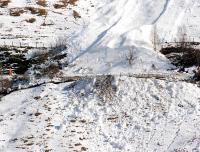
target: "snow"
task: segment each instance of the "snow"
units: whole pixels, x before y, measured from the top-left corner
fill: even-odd
[[[199,142],[199,134],[200,96],[200,89],[192,84],[181,82],[171,82],[153,79],[148,79],[128,78],[124,76],[114,78],[117,86],[117,92],[112,100],[109,99],[101,100],[95,90],[92,79],[84,80],[80,80],[80,82],[70,83],[64,83],[59,85],[51,84],[47,84],[40,87],[16,92],[2,98],[0,112],[0,135],[0,151],[18,151],[22,152],[31,150],[36,151],[43,151],[52,149],[52,151],[70,151],[84,149],[88,151],[173,151],[177,150],[200,151]]]
[[[68,40],[67,49],[69,65],[62,70],[64,76],[81,76],[81,80],[73,82],[57,84],[49,83],[30,89],[26,89],[14,92],[1,98],[0,105],[0,151],[6,152],[49,151],[69,152],[74,151],[88,151],[92,152],[117,151],[124,152],[133,151],[142,152],[146,151],[151,152],[156,151],[160,152],[181,151],[200,151],[200,130],[199,126],[200,106],[200,89],[197,85],[183,81],[190,75],[169,71],[174,67],[166,57],[153,49],[152,39],[154,30],[157,30],[158,37],[161,42],[178,40],[181,29],[187,31],[188,38],[199,41],[200,5],[199,0],[90,0],[78,1],[77,5],[55,10],[53,6],[59,0],[48,0],[45,8],[48,12],[47,17],[32,14],[28,11],[17,17],[9,16],[9,9],[17,7],[23,8],[27,6],[38,8],[44,8],[37,5],[34,0],[11,0],[8,7],[0,8],[0,44],[14,45],[19,46],[19,44],[33,46],[52,46],[59,38],[64,37]],[[116,93],[113,88],[104,94],[104,90],[94,85],[97,80],[105,75],[110,74],[116,78],[113,84],[116,88]],[[75,19],[72,14],[74,9],[81,15],[81,19]],[[36,18],[36,22],[31,24],[24,21],[32,17]],[[129,65],[128,59],[131,52],[134,60]],[[27,57],[31,56],[37,48],[29,51]],[[48,26],[40,26],[45,22]]]

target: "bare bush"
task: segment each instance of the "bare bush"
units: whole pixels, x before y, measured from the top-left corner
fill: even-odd
[[[47,16],[48,13],[46,9],[38,9],[38,15],[41,16]]]
[[[132,65],[134,60],[137,58],[135,57],[133,51],[134,53],[135,48],[134,47],[130,47],[132,48],[129,48],[128,53],[128,55],[126,55],[126,60],[127,60],[129,65]]]
[[[41,6],[46,7],[47,5],[47,4],[46,0],[38,0],[36,3]]]
[[[38,13],[38,9],[33,7],[26,7],[24,8],[32,13],[30,14],[37,14]]]
[[[73,10],[73,15],[74,19],[81,18],[81,16],[77,11]]]
[[[8,5],[10,2],[10,0],[1,0],[0,3],[0,7],[4,7],[8,6]]]
[[[59,71],[59,66],[57,64],[53,63],[50,64],[50,65],[46,67],[41,70],[42,75],[48,76],[48,77],[52,79],[58,74],[60,70]]]
[[[103,76],[97,77],[95,82],[94,86],[97,92],[97,95],[104,101],[106,100],[111,101],[115,95],[115,94],[117,90],[115,85],[113,84],[114,80],[114,76],[110,75],[105,75],[107,76]]]
[[[38,51],[33,53],[31,59],[32,57],[32,62],[31,60],[32,64],[41,64],[46,62],[49,58],[51,56],[49,52],[47,51]]]
[[[34,18],[29,18],[31,19],[27,19],[26,22],[31,23],[33,23],[37,20]]]
[[[200,81],[200,67],[197,68],[197,69],[193,71],[194,73],[193,80],[198,81]]]
[[[0,82],[0,91],[1,93],[10,92],[10,91],[12,87],[12,80],[8,79],[1,79]]]
[[[55,42],[52,47],[51,53],[54,55],[55,55],[67,49],[68,39],[66,37],[62,36],[63,37],[58,37],[55,41]]]
[[[24,10],[21,8],[13,8],[11,9],[10,10],[10,16],[19,16],[24,13]]]

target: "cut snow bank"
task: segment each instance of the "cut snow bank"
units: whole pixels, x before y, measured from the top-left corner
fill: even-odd
[[[200,134],[199,130],[200,102],[200,89],[191,84],[180,82],[169,82],[153,79],[141,79],[122,77],[116,77],[115,84],[117,87],[117,91],[113,100],[100,100],[93,84],[94,79],[83,80],[73,83],[66,83],[58,85],[50,84],[38,88],[15,92],[3,98],[0,104],[0,151],[12,152],[13,151],[20,152],[32,150],[35,151],[61,151],[86,150],[91,152],[116,151],[146,151],[150,152],[157,151],[199,151]]]

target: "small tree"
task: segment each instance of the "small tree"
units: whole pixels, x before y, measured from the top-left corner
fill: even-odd
[[[135,48],[133,47],[129,48],[128,52],[129,50],[127,57],[126,55],[127,62],[128,60],[129,65],[132,65],[134,60],[135,60],[136,56],[135,58],[133,51],[134,53]]]

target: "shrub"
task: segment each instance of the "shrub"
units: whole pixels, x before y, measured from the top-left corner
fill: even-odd
[[[65,8],[69,3],[71,5],[75,5],[78,0],[60,0],[60,3],[58,3],[54,4],[54,8],[56,9]]]
[[[75,5],[78,0],[68,0],[67,3],[71,5]],[[62,0],[65,1],[67,0]]]
[[[34,54],[32,56],[31,63],[34,64],[41,64],[46,62],[50,56],[50,53],[48,52],[41,51],[39,52],[34,52]]]
[[[192,46],[188,41],[186,45],[185,41],[183,45],[183,43],[179,46],[174,46],[163,48],[159,51],[166,56],[175,66],[181,66],[185,68],[185,67],[198,66],[200,65],[200,56],[199,54],[200,50],[192,47]]]
[[[38,13],[38,9],[33,7],[25,7],[25,9],[30,11],[32,15],[33,14],[37,14]]]
[[[97,94],[101,99],[105,101],[106,100],[110,100],[108,101],[112,100],[117,90],[116,86],[113,84],[114,78],[114,76],[110,75],[105,75],[107,76],[103,76],[97,77],[95,82],[94,87],[96,90]]]
[[[63,37],[58,37],[52,47],[51,53],[54,55],[58,54],[63,51],[67,49],[67,42],[68,44],[67,40],[68,42],[67,38]]]
[[[33,23],[37,20],[34,18],[29,18],[31,19],[27,19],[26,22],[31,23]]]
[[[200,81],[200,68],[198,68],[192,72],[194,72],[193,80],[198,81]]]
[[[47,0],[38,0],[36,3],[41,6],[46,7],[47,6],[46,1]]]
[[[132,48],[129,48],[129,51],[127,57],[126,55],[126,60],[127,60],[129,65],[132,65],[134,60],[135,60],[136,57],[134,57],[134,53],[133,52],[135,48],[134,47],[130,47]]]
[[[55,9],[59,9],[65,7],[63,4],[55,4],[53,5]]]
[[[80,15],[77,11],[73,10],[73,11],[73,16],[75,19],[80,18],[82,17]]]
[[[53,63],[48,66],[42,69],[41,72],[42,74],[47,76],[52,79],[52,78],[56,76],[57,73],[58,75],[59,71],[59,66],[56,64]]]
[[[3,93],[7,93],[11,90],[13,82],[12,84],[12,80],[8,79],[3,79],[1,80],[0,81],[0,92]]]
[[[10,16],[19,16],[24,13],[24,10],[20,8],[13,8],[11,9],[10,10]]]
[[[8,6],[8,5],[10,2],[10,0],[2,0],[4,1],[0,1],[0,7],[4,7]]]
[[[48,13],[46,9],[38,9],[38,15],[41,16],[47,16]]]

